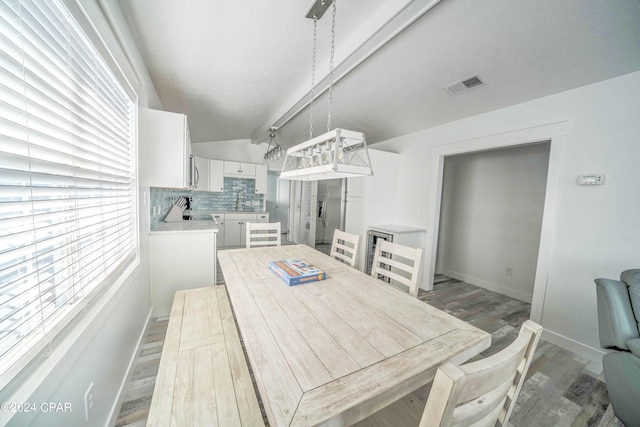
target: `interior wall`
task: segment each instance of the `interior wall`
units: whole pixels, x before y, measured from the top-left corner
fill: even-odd
[[[426,226],[430,202],[427,190],[432,184],[431,160],[433,147],[569,120],[572,132],[561,143],[557,206],[554,216],[552,246],[542,318],[546,339],[595,359],[602,355],[598,339],[596,295],[593,280],[599,277],[617,278],[623,269],[638,268],[640,261],[640,229],[637,225],[640,208],[640,193],[637,188],[637,163],[640,156],[640,102],[640,71],[627,75],[418,132],[381,143],[381,147],[393,147],[401,153],[403,167],[398,170],[400,191],[397,199],[399,220],[409,225]],[[603,172],[606,176],[604,186],[577,186],[577,175]]]
[[[151,311],[148,232],[149,228],[148,203],[149,192],[146,163],[149,147],[145,135],[140,135],[138,149],[138,198],[140,241],[140,263],[121,286],[111,288],[105,304],[94,311],[90,309],[83,322],[85,327],[74,332],[74,340],[62,348],[55,349],[43,365],[43,369],[27,381],[15,401],[35,403],[39,411],[17,413],[8,421],[0,423],[12,426],[37,426],[108,425],[114,423],[120,404],[120,393]],[[95,27],[138,96],[139,106],[162,109],[161,103],[117,6],[117,0],[64,0],[74,15],[81,18],[85,12],[92,24],[82,26],[88,28]],[[93,382],[93,407],[86,423],[84,411],[84,394]],[[71,411],[57,412],[39,410],[42,403],[71,404]],[[139,129],[144,127],[145,116],[142,110],[139,116]],[[107,10],[117,30],[113,31],[110,23],[104,15]]]
[[[399,183],[399,172],[403,161],[399,154],[375,149],[368,149],[373,171],[373,176],[367,177],[347,178],[347,189],[345,225],[345,232],[360,235],[360,256],[358,260],[358,268],[363,271],[366,265],[365,259],[367,231],[370,226],[377,225],[398,223],[398,212],[401,208],[398,203],[399,194],[407,190],[401,187]]]
[[[549,154],[549,142],[446,157],[444,163],[444,171],[436,272],[528,302],[532,302],[546,185]],[[505,269],[511,268],[510,275]]]

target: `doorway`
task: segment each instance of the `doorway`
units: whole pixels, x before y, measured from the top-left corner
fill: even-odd
[[[345,180],[341,179],[313,181],[290,181],[290,222],[291,238],[294,242],[308,245],[317,249],[329,251],[335,229],[344,229],[344,209],[345,205],[344,192]]]
[[[544,141],[518,146],[445,156],[440,214],[439,235],[436,259],[436,273],[466,282],[528,303],[532,301],[548,169],[550,141]]]
[[[343,187],[344,183],[344,179],[318,180],[316,218],[315,248],[324,253],[329,254],[334,233],[336,229],[343,230],[344,218]]]
[[[556,222],[555,213],[557,208],[562,167],[562,156],[564,141],[570,133],[571,124],[568,119],[499,133],[486,133],[480,137],[458,135],[459,139],[441,142],[443,144],[432,147],[431,170],[431,186],[429,194],[427,229],[431,231],[427,236],[427,249],[429,253],[425,260],[424,267],[425,277],[424,289],[429,290],[433,289],[433,281],[436,268],[436,259],[439,231],[444,162],[445,156],[519,145],[550,140],[549,165],[547,175],[540,239],[536,268],[530,318],[535,322],[542,323],[547,278],[549,273],[552,248],[552,240]]]
[[[266,209],[270,214],[270,222],[281,222],[281,228],[282,240],[286,241],[290,240],[289,219],[290,187],[290,180],[279,180],[279,174],[275,172],[269,171],[267,177],[267,186]]]

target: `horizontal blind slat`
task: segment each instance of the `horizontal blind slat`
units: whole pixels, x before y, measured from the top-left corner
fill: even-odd
[[[80,28],[59,0],[0,0],[0,280],[0,379],[8,367],[61,322],[69,323],[74,303],[90,296],[137,255],[137,240],[134,159],[135,104]]]

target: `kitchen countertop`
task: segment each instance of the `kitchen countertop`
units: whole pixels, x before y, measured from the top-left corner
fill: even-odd
[[[238,210],[228,210],[226,211],[211,211],[211,214],[228,214],[226,213],[233,214],[267,214],[270,212],[264,211],[258,211]]]
[[[369,229],[390,233],[401,234],[405,233],[422,232],[428,231],[424,228],[409,226],[397,224],[385,224],[383,225],[375,225],[369,226]]]
[[[209,220],[185,220],[187,221],[169,222],[162,222],[154,229],[150,231],[150,234],[181,232],[191,233],[200,232],[218,232],[218,227],[215,221]]]

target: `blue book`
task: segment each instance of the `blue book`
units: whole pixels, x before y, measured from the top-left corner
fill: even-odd
[[[291,286],[306,283],[324,280],[326,279],[326,273],[299,259],[289,259],[269,262],[269,269],[281,278],[287,285]]]

